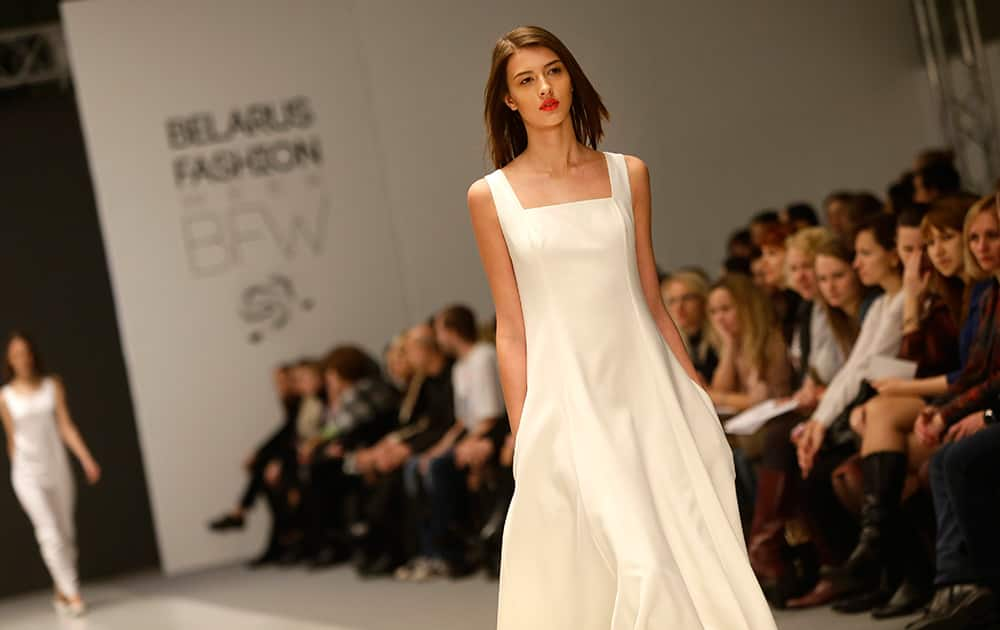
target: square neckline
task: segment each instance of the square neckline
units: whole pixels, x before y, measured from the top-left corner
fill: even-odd
[[[616,200],[615,189],[615,179],[610,155],[605,151],[601,151],[604,158],[606,168],[610,187],[611,194],[606,196],[569,201],[550,204],[546,204],[529,208],[525,208],[506,175],[501,168],[497,170],[518,208],[524,212],[531,212],[562,207],[571,205],[611,201]]]

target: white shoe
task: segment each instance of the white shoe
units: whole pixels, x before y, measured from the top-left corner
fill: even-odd
[[[73,602],[56,598],[53,601],[53,605],[57,612],[62,615],[75,618],[79,618],[85,614],[87,610],[86,604],[81,599]]]
[[[65,603],[67,613],[70,617],[79,618],[86,614],[87,610],[87,607],[84,601],[81,599],[79,600]]]

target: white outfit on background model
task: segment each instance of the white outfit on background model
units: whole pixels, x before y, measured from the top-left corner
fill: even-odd
[[[66,597],[76,597],[79,593],[74,516],[75,486],[66,451],[59,435],[56,414],[56,386],[52,378],[44,378],[36,391],[28,394],[17,392],[9,385],[3,387],[0,392],[12,419],[15,450],[12,463],[11,478],[15,493],[33,526],[43,559],[58,590]]]
[[[514,454],[515,491],[503,534],[497,629],[502,630],[775,630],[775,621],[749,563],[737,507],[733,455],[708,394],[692,381],[663,339],[641,290],[628,171],[623,155],[606,153],[612,196],[525,209],[500,169],[486,176],[516,275],[526,334],[527,389]]]

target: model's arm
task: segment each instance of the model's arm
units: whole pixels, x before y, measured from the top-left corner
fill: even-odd
[[[638,157],[626,156],[631,192],[635,227],[637,263],[643,292],[650,311],[663,338],[691,379],[698,383],[702,383],[702,379],[695,369],[680,334],[663,303],[659,287],[659,282],[653,250],[651,234],[651,196],[647,166]]]
[[[496,348],[501,385],[512,432],[516,435],[526,394],[526,343],[524,323],[519,294],[513,267],[488,184],[484,179],[480,179],[471,186],[468,192],[468,205],[473,229],[480,255],[489,284],[496,312]]]
[[[63,441],[77,457],[90,483],[96,483],[100,477],[100,469],[87,447],[70,415],[63,385],[60,379],[53,377],[56,393],[56,414],[59,432]]]
[[[4,400],[0,397],[0,419],[2,422],[6,438],[7,450],[10,461],[13,462],[15,443],[13,421],[5,404]]]

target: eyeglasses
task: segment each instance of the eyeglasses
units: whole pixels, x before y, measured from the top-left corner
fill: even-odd
[[[668,298],[665,304],[669,307],[675,306],[682,302],[691,303],[701,301],[702,297],[696,293],[686,293],[681,295]]]

